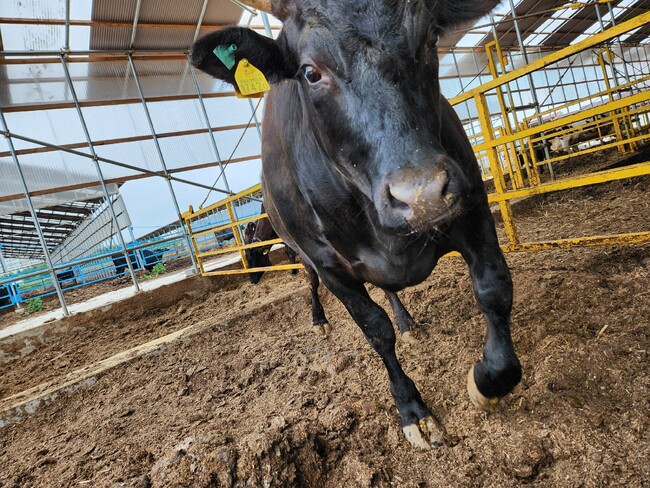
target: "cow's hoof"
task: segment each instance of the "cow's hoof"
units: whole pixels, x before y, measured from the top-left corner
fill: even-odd
[[[401,334],[401,338],[404,342],[409,344],[413,344],[417,342],[417,340],[415,336],[411,330],[409,330],[402,333]]]
[[[403,431],[406,438],[411,445],[420,449],[427,450],[433,447],[440,447],[443,443],[444,433],[436,420],[430,415],[419,420],[417,424],[411,424],[403,427]]]
[[[325,338],[329,336],[331,332],[331,327],[329,323],[324,324],[312,326],[318,335],[320,335]]]
[[[474,366],[472,366],[469,371],[467,381],[467,388],[471,402],[478,408],[488,412],[492,412],[496,409],[500,402],[500,397],[495,397],[489,398],[480,393],[476,385],[474,378]]]

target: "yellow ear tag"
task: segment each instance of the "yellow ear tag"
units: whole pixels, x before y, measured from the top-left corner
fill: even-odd
[[[249,63],[247,59],[242,59],[238,64],[235,73],[235,80],[239,89],[239,93],[245,97],[257,95],[261,97],[263,93],[270,90],[270,86],[263,73],[251,64]]]

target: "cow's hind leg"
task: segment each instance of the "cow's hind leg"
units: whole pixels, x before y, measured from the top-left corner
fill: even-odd
[[[304,265],[308,275],[311,295],[312,321],[315,330],[326,337],[328,336],[331,331],[331,327],[325,315],[324,310],[320,301],[318,293],[319,283],[319,277],[316,271],[312,267],[305,263]]]
[[[403,431],[408,441],[414,446],[424,449],[441,446],[443,440],[443,432],[439,424],[423,401],[414,383],[402,369],[395,352],[396,335],[391,322],[385,311],[371,300],[363,284],[349,280],[343,280],[326,272],[322,277],[325,284],[342,302],[363,333],[372,348],[379,354],[388,372],[391,393],[399,413]]]
[[[489,411],[493,410],[503,396],[512,391],[521,379],[521,365],[515,353],[510,331],[510,316],[512,304],[512,282],[509,270],[498,244],[490,213],[474,220],[474,222],[483,222],[482,227],[474,225],[474,231],[467,235],[461,252],[469,266],[475,297],[487,323],[487,335],[482,359],[471,368],[468,377],[468,392],[473,403],[479,408]]]
[[[406,309],[395,292],[384,290],[385,295],[389,301],[402,338],[408,340],[410,339],[411,329],[415,327],[415,321]]]

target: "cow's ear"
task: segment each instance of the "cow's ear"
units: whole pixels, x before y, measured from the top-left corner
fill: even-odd
[[[259,34],[250,29],[238,27],[230,27],[209,34],[196,41],[191,50],[190,59],[194,66],[216,78],[235,85],[235,70],[240,60],[247,59],[251,64],[262,72],[270,83],[276,83],[287,77],[292,75],[279,46],[274,40]]]
[[[464,1],[452,0],[438,0],[433,2],[429,1],[436,6],[432,8],[437,13],[437,23],[442,30],[447,30],[464,25],[472,21],[474,21],[486,15],[499,4],[501,0],[468,0]]]

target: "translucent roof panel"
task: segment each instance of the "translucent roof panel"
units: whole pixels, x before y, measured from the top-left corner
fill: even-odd
[[[1,0],[0,5],[0,16],[13,19],[25,19],[29,24],[8,24],[0,25],[0,31],[5,51],[57,51],[65,46],[65,27],[61,21],[61,25],[37,25],[38,19],[56,19],[65,20],[66,14],[66,0],[49,0],[35,1],[13,0]],[[69,38],[71,49],[88,50],[90,27],[71,26]],[[89,20],[91,2],[70,1],[70,18],[80,21]]]
[[[532,33],[524,39],[524,44],[527,46],[537,46],[542,45],[544,41],[549,37],[551,33],[560,28],[568,21],[570,17],[576,13],[577,9],[566,8],[556,12]]]
[[[40,153],[23,155],[18,157],[29,191],[31,192],[86,184],[98,181],[98,176],[91,159],[71,154],[59,152],[52,153]],[[0,158],[0,172],[4,175],[0,180],[0,197],[23,193],[23,188],[14,164],[11,158]]]
[[[108,105],[82,107],[82,111],[91,139],[95,142],[109,141],[113,139],[120,139],[138,137],[148,137],[152,135],[146,118],[144,109],[140,103],[132,104]]]
[[[84,134],[76,109],[72,108],[63,109],[5,113],[8,128],[13,133],[57,145],[63,145],[75,143],[87,143]],[[14,144],[17,150],[43,146],[33,145],[15,138]]]
[[[0,72],[0,86],[4,86],[0,91],[0,103],[4,108],[16,105],[41,105],[59,102],[68,102],[73,100],[65,86],[65,80],[63,68],[60,63],[41,63],[37,60],[32,64],[6,64]]]

